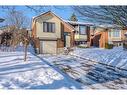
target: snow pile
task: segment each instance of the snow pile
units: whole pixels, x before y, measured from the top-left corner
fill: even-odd
[[[24,52],[16,51],[18,52],[0,52],[0,88],[3,89],[76,89],[78,85],[78,87],[79,89],[80,85],[73,82],[68,79],[60,73],[50,66],[44,61],[35,56],[30,53],[28,53],[27,61],[25,63],[24,60]]]

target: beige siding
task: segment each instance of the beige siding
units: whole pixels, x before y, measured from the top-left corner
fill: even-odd
[[[37,31],[37,37],[41,38],[45,37],[43,38],[50,38],[48,37],[53,38],[60,38],[61,37],[60,34],[61,36],[60,32],[60,28],[61,30],[60,25],[60,20],[54,16],[53,16],[50,14],[51,15],[47,14],[49,15],[44,15],[42,16],[38,19],[36,24],[37,28],[36,27]],[[55,33],[51,33],[43,32],[43,22],[51,22],[55,23]]]

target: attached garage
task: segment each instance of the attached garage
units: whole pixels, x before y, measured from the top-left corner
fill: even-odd
[[[57,52],[57,41],[40,41],[40,53],[47,54],[56,54]]]

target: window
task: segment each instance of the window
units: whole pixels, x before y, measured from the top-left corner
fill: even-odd
[[[80,34],[84,34],[85,36],[86,32],[86,28],[87,30],[86,26],[80,26],[79,28]]]
[[[120,37],[120,30],[116,29],[114,30],[112,30],[113,36],[114,37]]]
[[[47,22],[43,22],[43,32],[55,32],[55,23]]]

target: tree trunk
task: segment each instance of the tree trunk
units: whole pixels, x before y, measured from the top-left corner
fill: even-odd
[[[27,57],[27,45],[25,45],[25,50],[24,61],[26,61]]]

